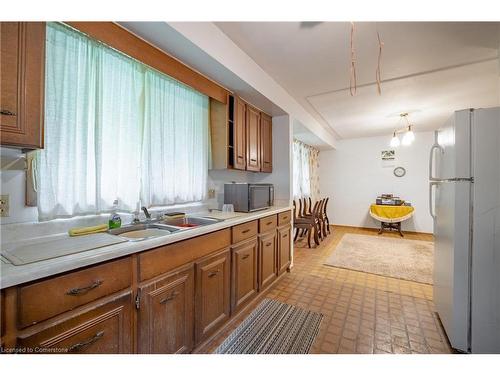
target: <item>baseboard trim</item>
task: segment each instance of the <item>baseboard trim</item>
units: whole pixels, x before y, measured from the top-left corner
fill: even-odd
[[[330,227],[336,228],[342,228],[359,229],[368,230],[376,232],[378,232],[379,228],[367,227],[363,227],[346,225],[330,224]],[[425,232],[421,232],[413,231],[403,230],[403,233],[418,234],[429,235],[433,235],[433,233]]]

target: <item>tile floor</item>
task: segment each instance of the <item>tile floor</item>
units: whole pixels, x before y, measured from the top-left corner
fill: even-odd
[[[423,284],[323,265],[323,262],[339,242],[345,233],[353,233],[377,235],[377,230],[342,227],[333,227],[332,233],[317,248],[309,249],[303,240],[295,244],[294,268],[284,276],[248,308],[245,313],[227,327],[204,348],[202,352],[212,352],[241,322],[263,298],[270,298],[315,311],[321,312],[324,316],[319,333],[310,353],[448,353],[452,352],[439,322],[434,313],[431,285]],[[420,240],[432,240],[432,235],[407,233],[404,238]],[[383,233],[384,236],[400,236],[394,233]]]

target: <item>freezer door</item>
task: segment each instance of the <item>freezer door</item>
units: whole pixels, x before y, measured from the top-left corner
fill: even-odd
[[[469,178],[472,176],[471,171],[471,143],[470,139],[471,129],[470,110],[456,111],[453,115],[438,132],[438,143],[442,152],[434,151],[435,163],[436,168],[435,173],[436,178],[442,180],[458,178]]]
[[[470,194],[471,182],[443,182],[435,183],[435,217],[434,226],[435,242],[433,294],[436,311],[442,322],[451,344],[454,348],[463,351],[468,351],[469,313],[469,262],[470,228]]]
[[[475,110],[473,114],[473,166],[474,176],[473,201],[474,205],[473,218],[472,276],[472,353],[500,353],[500,108]]]

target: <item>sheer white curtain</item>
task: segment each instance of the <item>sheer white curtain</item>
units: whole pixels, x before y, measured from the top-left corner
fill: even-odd
[[[119,199],[119,209],[133,211],[139,198],[148,206],[200,200],[205,196],[208,163],[208,98],[195,91],[61,24],[47,23],[46,71],[45,148],[36,155],[37,192],[39,220],[106,212],[110,210],[115,199]]]
[[[310,172],[310,167],[309,169],[310,161],[310,149],[306,145],[299,141],[294,140],[293,147],[293,193],[294,199],[304,197],[309,197],[311,193]]]
[[[94,214],[111,209],[113,200],[118,198],[122,209],[133,209],[139,197],[139,185],[124,181],[139,181],[140,136],[141,132],[141,65],[59,24],[49,23],[47,27],[46,62],[45,148],[37,155],[38,207],[40,220],[87,214]]]
[[[147,177],[142,180],[143,203],[147,205],[167,205],[175,203],[199,201],[205,198],[207,186],[208,160],[208,101],[207,97],[158,72],[148,69],[145,76],[145,125],[143,147],[143,168]]]

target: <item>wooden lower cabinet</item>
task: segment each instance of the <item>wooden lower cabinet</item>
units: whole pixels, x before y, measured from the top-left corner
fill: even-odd
[[[133,304],[132,291],[127,293],[113,300],[71,317],[61,322],[56,323],[43,330],[32,333],[21,334],[18,338],[17,345],[21,352],[46,353],[76,353],[99,354],[108,354],[131,353],[133,349],[132,338],[132,321],[131,312]],[[27,351],[22,350],[27,347]]]
[[[162,354],[189,353],[193,347],[193,318],[194,310],[193,306],[194,292],[194,266],[190,266],[179,271],[159,278],[139,288],[138,331],[138,353],[153,353]]]
[[[283,274],[288,268],[290,264],[291,260],[291,226],[287,225],[288,226],[278,228],[278,275]]]
[[[277,240],[276,242],[277,233],[275,229],[270,231],[259,236],[259,291],[263,290],[277,278]]]
[[[216,254],[203,259],[196,263],[196,286],[195,309],[195,344],[199,344],[207,338],[226,322],[230,315],[230,266],[231,260],[229,248]]]
[[[255,297],[258,291],[258,241],[256,236],[254,238],[233,247],[232,250],[231,292],[231,310],[234,314]]]

